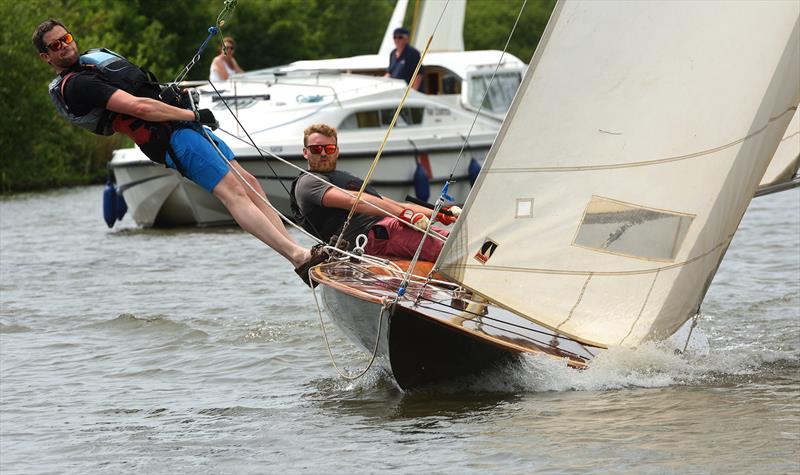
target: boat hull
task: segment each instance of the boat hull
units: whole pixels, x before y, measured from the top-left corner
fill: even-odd
[[[114,175],[118,190],[122,192],[135,222],[142,227],[209,226],[234,224],[233,218],[218,199],[175,171],[149,161],[141,152],[135,149],[118,150],[109,166]],[[268,163],[260,157],[241,156],[236,159],[246,170],[256,177],[273,205],[288,218],[292,216],[288,192],[294,179],[299,173],[297,169],[273,159]],[[370,182],[380,194],[403,202],[407,195],[417,196],[414,179],[416,160],[413,150],[395,153],[383,158],[380,167]],[[429,159],[434,175],[427,185],[432,200],[440,191],[458,157],[459,147],[429,153]],[[468,160],[463,160],[461,174],[454,177],[455,183],[449,186],[449,194],[459,201],[465,200],[471,186],[467,173]],[[366,176],[373,157],[341,157],[339,168],[359,176]],[[483,160],[489,148],[488,142],[484,147],[472,149],[468,156]],[[306,163],[302,156],[287,159],[298,168],[305,169]]]
[[[397,297],[397,290],[402,280],[402,272],[376,265],[345,261],[335,261],[313,268],[311,278],[320,284],[323,301],[330,317],[341,331],[352,341],[370,354],[374,351],[376,360],[394,379],[399,387],[406,390],[437,383],[444,383],[480,373],[489,368],[515,359],[524,353],[548,354],[574,367],[582,367],[594,355],[586,347],[491,304],[467,297],[462,290],[447,284],[425,285],[422,280],[412,279],[403,297]],[[414,273],[425,276],[433,263],[419,263]],[[408,261],[394,261],[401,270],[407,268]]]
[[[323,285],[322,293],[324,301],[338,328],[368,353],[374,351],[376,335],[380,332],[376,357],[377,361],[404,391],[436,383],[443,383],[479,373],[498,364],[510,361],[518,357],[520,352],[508,350],[464,333],[455,332],[420,313],[400,305],[393,305],[382,312],[380,303],[366,301],[352,295]]]

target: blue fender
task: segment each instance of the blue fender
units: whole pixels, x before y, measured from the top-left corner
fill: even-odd
[[[481,167],[477,160],[473,157],[469,163],[468,172],[469,181],[471,186],[474,185],[475,182],[481,169]]]
[[[106,223],[109,228],[113,227],[117,219],[117,196],[115,186],[109,181],[107,181],[103,191],[103,216]]]
[[[416,198],[417,198],[423,201],[428,201],[430,194],[430,183],[428,175],[426,171],[420,163],[418,162],[413,178]]]

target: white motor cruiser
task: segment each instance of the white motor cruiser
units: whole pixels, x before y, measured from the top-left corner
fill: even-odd
[[[233,150],[239,163],[258,179],[276,209],[289,216],[289,189],[292,182],[299,170],[270,156],[276,155],[301,169],[307,168],[302,153],[303,129],[313,123],[327,123],[338,128],[341,151],[338,168],[365,177],[406,88],[405,81],[383,77],[388,61],[393,29],[401,24],[407,1],[400,0],[389,24],[379,54],[314,61],[300,61],[284,66],[234,75],[227,81],[214,84],[219,94],[208,84],[198,88],[201,108],[211,108],[221,125],[217,133]],[[384,148],[380,167],[373,173],[372,183],[381,194],[403,201],[408,194],[423,200],[434,199],[452,173],[453,182],[448,193],[458,202],[464,202],[525,71],[527,65],[512,55],[498,51],[463,51],[462,35],[465,1],[448,6],[446,29],[440,28],[425,60],[422,92],[411,91],[391,138]],[[233,223],[232,217],[215,197],[172,170],[149,161],[137,148],[116,150],[109,167],[136,223],[142,226],[220,225]],[[416,35],[418,50],[441,12],[432,1],[427,12],[423,10]]]

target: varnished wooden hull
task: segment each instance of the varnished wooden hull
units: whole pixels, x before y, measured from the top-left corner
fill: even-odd
[[[553,346],[552,335],[542,336],[543,330],[527,321],[502,309],[461,299],[453,288],[412,283],[404,297],[395,300],[401,277],[397,274],[393,275],[382,268],[344,261],[325,264],[312,270],[312,278],[319,282],[323,300],[331,318],[346,336],[371,354],[375,348],[378,333],[376,360],[395,380],[402,389],[410,389],[479,373],[495,365],[515,359],[522,353],[546,353],[565,360],[567,364],[580,367],[592,356],[583,346],[564,340]],[[416,271],[424,274],[431,264],[426,267]]]
[[[340,329],[367,352],[373,351],[378,330],[378,315],[382,318],[377,357],[382,367],[391,374],[401,388],[409,389],[449,380],[480,372],[497,364],[515,358],[519,352],[509,350],[438,323],[423,314],[399,305],[393,305],[381,314],[380,303],[369,302],[327,286],[323,286],[322,293],[330,314]]]

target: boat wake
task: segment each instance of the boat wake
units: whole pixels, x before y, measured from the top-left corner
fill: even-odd
[[[670,341],[645,343],[635,348],[610,348],[594,358],[586,369],[581,370],[568,367],[564,361],[545,355],[526,355],[519,360],[470,377],[425,388],[413,392],[458,393],[465,392],[498,393],[560,392],[571,391],[601,391],[637,388],[657,388],[673,386],[729,385],[790,372],[796,373],[800,367],[800,354],[796,351],[766,350],[755,343],[753,348],[739,345],[726,347],[709,347],[708,338],[697,328],[686,353],[676,351],[676,344]],[[354,381],[326,379],[325,391],[339,394],[343,392],[363,394],[376,390],[385,390],[392,386],[392,378],[376,366],[363,377]]]
[[[644,343],[636,348],[611,348],[596,357],[585,370],[578,370],[568,367],[561,361],[542,355],[525,356],[521,361],[507,365],[499,371],[476,378],[469,384],[470,389],[479,391],[526,392],[599,391],[632,388],[655,388],[672,386],[717,385],[736,384],[744,379],[749,381],[789,371],[796,371],[800,364],[800,354],[776,350],[766,353],[763,348],[748,350],[744,348],[713,348],[707,353],[679,353],[670,342]]]

